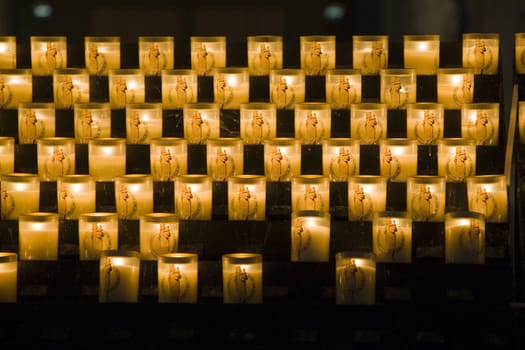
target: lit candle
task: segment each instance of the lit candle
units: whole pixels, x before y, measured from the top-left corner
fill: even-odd
[[[292,199],[291,206],[292,212],[308,210],[316,210],[329,212],[330,196],[330,182],[328,177],[323,175],[298,175],[291,178],[291,191]]]
[[[58,260],[58,248],[59,218],[57,213],[45,212],[33,212],[20,215],[19,220],[19,250],[20,260]]]
[[[67,36],[30,36],[31,52],[31,58],[32,74],[38,76],[45,76],[52,75],[54,70],[58,68],[67,68]]]
[[[17,253],[11,252],[0,252],[0,303],[15,303],[17,300],[17,296],[18,268],[18,257]]]
[[[75,139],[68,137],[52,137],[48,138],[41,138],[37,140],[37,149],[38,171],[42,181],[56,181],[59,176],[67,175],[75,173]]]
[[[380,175],[387,177],[391,182],[406,182],[408,176],[413,176],[417,175],[417,156],[418,149],[416,140],[412,140],[405,138],[388,138],[379,141],[380,165]]]
[[[380,74],[380,102],[387,104],[387,109],[406,109],[406,104],[416,102],[416,72],[414,68],[391,68],[389,69],[381,69]]]
[[[305,36],[300,36],[300,49],[301,67],[305,72],[306,75],[312,76],[325,75],[327,70],[335,68],[336,64],[336,39],[335,35],[307,35]]]
[[[20,215],[30,212],[35,212],[39,210],[40,192],[40,179],[37,174],[25,173],[0,174],[1,192],[1,200],[0,204],[2,220],[18,220]]]
[[[126,104],[133,103],[145,103],[145,82],[144,73],[139,69],[113,69],[108,71],[109,79],[109,87],[110,91],[109,96],[109,101],[112,109],[121,109],[125,108]]]
[[[291,215],[291,262],[328,262],[329,258],[330,236],[330,213],[316,210],[308,210],[304,211],[294,211]]]
[[[115,177],[126,173],[126,138],[116,138],[112,137],[106,138],[100,137],[102,138],[90,139],[88,142],[88,152],[89,174],[94,177],[96,181],[113,181]]]
[[[349,176],[359,175],[360,153],[360,147],[359,140],[348,138],[326,138],[322,143],[323,175],[328,176],[330,181],[339,182],[346,182]]]
[[[17,65],[17,56],[16,58],[17,49],[16,51],[17,46],[16,37],[14,36],[0,36],[0,69],[16,69]]]
[[[325,76],[325,90],[326,102],[330,105],[332,109],[348,110],[352,104],[361,102],[362,94],[362,79],[361,70],[357,69],[339,69],[328,69]]]
[[[508,218],[508,199],[507,180],[505,175],[479,175],[466,178],[467,186],[469,206],[469,211],[476,212],[483,214],[485,217],[486,222],[491,223],[495,222],[502,223],[507,222]]]
[[[211,220],[212,216],[212,195],[213,193],[212,180],[211,176],[202,174],[187,174],[185,175],[177,176],[174,180],[174,197],[175,211],[181,220]]]
[[[417,75],[436,75],[439,67],[440,39],[440,35],[404,35],[404,68],[414,68]]]
[[[208,175],[212,176],[213,181],[227,181],[228,177],[241,174],[243,173],[244,161],[244,145],[242,139],[234,137],[226,137],[220,138],[209,139],[207,145],[207,169]]]
[[[412,258],[412,220],[410,216],[407,212],[389,211],[375,212],[372,225],[373,235],[373,252],[376,256],[377,262],[389,262],[410,263]]]
[[[57,176],[57,202],[58,212],[60,219],[73,220],[78,220],[80,214],[84,213],[93,212],[96,210],[96,183],[93,176],[84,174],[70,174],[70,175]]]
[[[99,261],[100,272],[99,277],[98,301],[102,303],[134,303],[138,302],[139,290],[140,262],[140,257],[139,252],[133,251],[111,250],[103,250],[101,254]]]
[[[92,103],[86,102],[88,103],[77,103],[74,105],[75,139],[77,144],[87,144],[90,139],[101,138],[107,138],[111,137],[111,109],[109,103],[98,103],[94,102]]]
[[[152,138],[157,138],[162,137],[162,124],[163,119],[162,114],[162,107],[161,103],[147,102],[149,103],[127,103],[125,107],[126,111],[126,139],[128,144],[150,144]]]
[[[151,175],[143,174],[127,174],[123,175],[115,176],[115,192],[116,210],[121,220],[139,220],[142,215],[153,212],[153,183]]]
[[[207,144],[208,139],[220,137],[220,105],[215,103],[198,102],[200,103],[185,104],[183,110],[184,136],[188,141],[188,144]]]
[[[60,69],[55,69],[53,73],[53,90],[54,102],[57,109],[73,109],[75,103],[89,102],[90,94],[89,75],[87,69],[69,68],[62,68]]]
[[[370,305],[375,303],[376,269],[376,262],[374,254],[348,251],[336,252],[336,304],[345,304]]]
[[[115,250],[119,248],[118,235],[118,218],[117,213],[111,212],[87,212],[79,215],[78,221],[79,239],[79,260],[98,260],[100,257],[100,253],[105,250]]]
[[[300,175],[301,173],[301,142],[295,138],[278,137],[265,140],[264,145],[264,152],[265,174],[268,181],[277,182],[289,182],[293,176]]]
[[[475,175],[476,169],[476,146],[474,140],[462,138],[448,138],[439,140],[437,144],[438,148],[438,175],[445,177],[447,182],[465,182],[466,178],[469,176]]]
[[[515,60],[515,70],[517,74],[525,74],[525,32],[521,33],[516,33],[514,34],[515,38],[514,42]]]
[[[228,220],[245,220],[264,221],[266,218],[266,178],[262,175],[236,175],[228,178]]]
[[[372,221],[374,212],[386,211],[386,199],[387,177],[376,175],[359,175],[349,177],[348,182],[348,217],[349,221]]]
[[[276,35],[256,35],[256,36],[247,36],[247,48],[248,68],[251,76],[268,76],[271,69],[281,69],[283,65],[283,40],[282,36]]]
[[[407,211],[414,222],[415,221],[422,221],[439,222],[443,221],[445,212],[446,182],[444,176],[423,175],[418,176],[412,176],[407,178]]]
[[[437,93],[438,97],[437,102],[443,104],[445,109],[460,109],[463,104],[472,102],[474,94],[474,70],[470,68],[439,68],[437,78]]]
[[[218,104],[221,109],[240,109],[240,104],[249,102],[249,73],[248,68],[240,67],[225,67],[223,68],[216,68],[212,71],[214,82],[214,102]]]
[[[173,137],[161,137],[151,139],[150,146],[150,164],[151,172],[154,181],[172,181],[176,176],[186,174],[187,172],[187,140],[183,138]]]
[[[296,103],[301,103],[305,101],[306,78],[304,70],[291,68],[285,68],[281,69],[275,69],[270,71],[269,83],[270,93],[270,102],[276,104],[277,109],[282,110],[286,109],[289,110],[293,110]]]
[[[15,143],[15,138],[8,136],[2,136],[0,139],[0,174],[10,173],[14,172],[14,165]]]
[[[161,75],[161,71],[165,69],[173,69],[174,65],[174,38],[171,36],[139,36],[138,39],[139,65],[140,69],[142,69],[147,76],[152,76]]]
[[[359,140],[361,144],[369,145],[374,144],[378,144],[379,140],[383,139],[387,137],[387,105],[382,103],[359,103],[351,105],[350,116],[350,133],[352,138]]]
[[[388,67],[389,47],[389,37],[384,35],[373,36],[363,35],[355,35],[352,37],[353,45],[353,69],[360,69],[364,75],[379,75],[380,69],[386,68]]]
[[[499,33],[463,33],[462,44],[462,66],[474,69],[474,74],[491,75],[498,74],[499,54]]]
[[[226,36],[190,36],[191,68],[195,70],[199,76],[212,76],[212,70],[215,68],[221,68],[226,67],[226,54],[227,56],[226,47]]]
[[[433,145],[437,143],[437,140],[444,137],[444,108],[442,104],[434,103],[414,103],[410,104],[407,104],[407,138],[417,140],[418,145]]]
[[[140,255],[142,260],[156,260],[163,254],[172,253],[177,251],[179,242],[179,219],[177,215],[173,213],[146,213],[140,217],[140,234],[139,238],[140,242]]]
[[[120,69],[121,54],[120,45],[120,37],[114,36],[86,36],[84,39],[84,46],[85,65],[90,75],[107,76],[110,69]]]
[[[198,76],[196,71],[192,69],[165,69],[161,71],[162,105],[164,109],[183,109],[184,105],[188,103],[197,103],[198,97]]]
[[[330,137],[331,133],[331,109],[330,104],[322,102],[306,102],[302,103],[296,103],[294,112],[295,128],[295,137],[301,140],[302,144],[321,144],[324,139]]]
[[[0,72],[0,109],[17,109],[20,103],[27,102],[32,102],[33,98],[32,87],[33,89],[32,74],[31,69],[2,69]]]
[[[483,264],[485,261],[485,218],[483,214],[475,212],[448,212],[445,216],[445,259],[446,263],[452,264],[456,263],[461,264]]]
[[[223,254],[222,259],[223,287],[223,302],[226,304],[232,303],[243,304],[260,304],[263,300],[263,280],[262,255],[255,253],[232,253],[230,254]]]
[[[24,102],[19,104],[18,111],[18,136],[20,144],[35,144],[37,139],[55,136],[56,112],[54,103],[38,102]]]
[[[183,253],[173,253],[163,254],[158,257],[158,303],[196,303],[198,299],[198,255],[194,253]]]
[[[470,138],[475,140],[476,145],[498,145],[499,123],[500,104],[498,102],[486,103],[474,103],[464,104],[461,109],[461,136],[465,138]]]
[[[240,106],[240,135],[245,144],[263,144],[264,140],[276,137],[276,122],[277,116],[275,104],[267,102],[254,102],[250,103],[242,103]]]

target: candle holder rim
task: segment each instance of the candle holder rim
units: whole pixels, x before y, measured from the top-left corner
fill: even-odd
[[[4,68],[0,69],[0,74],[3,75],[25,75],[33,77],[32,76],[32,69],[24,68],[17,68],[11,69],[7,68]]]
[[[383,211],[378,211],[373,213],[373,218],[375,219],[392,217],[395,218],[407,219],[411,221],[413,219],[412,218],[409,212],[405,210],[385,210]]]
[[[173,253],[165,253],[158,256],[158,262],[167,263],[186,263],[197,262],[198,260],[198,254],[194,253],[184,252],[175,252]]]
[[[474,75],[474,68],[468,67],[443,67],[437,69],[437,74],[438,76],[443,75],[464,74],[469,74]]]
[[[282,35],[268,34],[260,34],[258,35],[249,35],[246,37],[248,42],[249,41],[253,41],[262,42],[264,41],[269,42],[278,42],[283,40],[283,36]]]
[[[0,174],[0,180],[2,181],[6,181],[18,179],[30,179],[37,180],[39,179],[39,175],[35,173],[17,172],[12,172],[10,173],[4,173]]]
[[[351,258],[353,257],[361,259],[368,259],[374,262],[376,261],[376,256],[377,255],[372,252],[355,250],[340,250],[342,251],[338,251],[334,254],[337,260],[337,257],[344,258]]]
[[[43,41],[65,41],[67,40],[67,36],[58,35],[54,36],[56,35],[47,36],[49,35],[31,35],[30,38],[31,41],[38,41],[36,42]]]
[[[266,176],[265,175],[253,174],[239,174],[237,175],[233,175],[228,177],[228,182],[233,182],[236,180],[244,180],[241,182],[246,183],[256,183],[262,180],[266,180]]]
[[[198,75],[196,70],[191,68],[166,68],[161,70],[161,76],[168,76],[175,75],[173,76],[180,75],[191,75],[197,77]]]
[[[407,111],[410,110],[431,109],[436,109],[441,111],[445,109],[443,103],[435,102],[410,102],[412,103],[407,103],[406,106]]]
[[[140,252],[135,250],[117,249],[110,249],[108,250],[101,250],[100,253],[100,259],[108,257],[122,257],[135,258],[140,259]]]
[[[137,39],[139,43],[144,42],[148,43],[149,42],[174,42],[174,36],[170,35],[141,35],[137,37]]]
[[[105,218],[109,219],[106,221],[111,221],[112,219],[117,220],[118,220],[118,214],[115,212],[86,212],[84,213],[80,213],[79,215],[79,219],[82,219],[87,221],[88,222],[96,221],[100,221],[100,218]]]
[[[74,103],[74,109],[105,109],[110,110],[112,105],[108,102],[76,102],[78,103]]]
[[[257,263],[262,262],[263,256],[261,253],[241,252],[236,252],[234,253],[226,253],[222,255],[222,259],[223,263],[228,262],[233,264],[237,264],[244,263],[244,264]]]
[[[386,40],[387,44],[388,43],[389,37],[389,35],[383,35],[379,34],[381,35],[352,35],[352,39],[358,41],[379,41]]]
[[[34,221],[38,222],[51,221],[58,221],[59,217],[59,214],[55,212],[36,211],[34,212],[27,212],[19,215],[19,221]]]
[[[153,222],[163,222],[170,221],[177,222],[179,221],[179,217],[176,213],[162,212],[153,212],[149,213],[146,213],[142,215],[141,215],[140,219],[144,221]]]
[[[447,221],[447,219],[454,219],[469,218],[473,218],[481,221],[483,222],[487,221],[484,219],[486,219],[485,215],[479,212],[464,210],[460,210],[462,211],[453,211],[445,213],[444,218],[445,224]]]
[[[136,102],[132,103],[126,103],[126,111],[132,111],[133,109],[142,110],[151,110],[158,111],[158,110],[162,111],[162,103],[160,102]]]
[[[144,76],[143,70],[139,68],[111,68],[113,69],[108,69],[108,76],[111,78],[116,76],[127,75],[131,75]]]
[[[79,74],[85,75],[89,75],[88,71],[86,68],[76,67],[64,67],[60,68],[56,68],[52,71],[54,76],[60,75]]]
[[[15,252],[0,252],[0,263],[5,263],[18,261],[18,254]]]
[[[331,216],[331,215],[328,211],[322,210],[296,210],[291,213],[291,216],[292,220],[297,218],[304,217],[313,217],[321,219],[330,220]]]
[[[462,33],[462,38],[463,40],[474,39],[499,39],[500,35],[499,33],[495,32],[469,32],[467,33]]]
[[[503,174],[482,174],[484,175],[480,175],[468,176],[466,178],[466,182],[469,183],[479,183],[477,182],[495,183],[500,182],[502,178],[503,179],[506,180],[507,175]]]
[[[182,174],[180,175],[179,175],[174,178],[175,182],[182,181],[185,179],[190,180],[201,180],[199,181],[204,182],[207,180],[211,181],[212,178],[211,175],[205,174]]]
[[[93,175],[89,174],[65,174],[57,176],[57,183],[63,182],[72,183],[85,182],[83,181],[95,182],[95,179]]]

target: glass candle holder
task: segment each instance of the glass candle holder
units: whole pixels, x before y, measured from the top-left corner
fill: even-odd
[[[213,182],[211,176],[202,174],[186,174],[175,177],[174,182],[174,199],[175,213],[179,216],[180,220],[212,220],[212,210]]]
[[[499,33],[462,33],[462,67],[473,68],[474,74],[487,75],[493,75],[498,74],[499,54]]]
[[[38,76],[48,76],[52,75],[54,70],[60,68],[67,68],[67,36],[31,36],[30,39],[32,74]]]
[[[376,261],[381,262],[410,263],[412,259],[412,219],[406,211],[384,211],[375,213],[372,224],[373,240],[373,252],[376,257]]]
[[[118,215],[114,212],[87,212],[79,215],[78,221],[79,239],[79,260],[98,260],[102,251],[107,250],[117,250],[119,246],[118,237]]]
[[[474,70],[471,68],[438,68],[437,83],[437,102],[443,104],[445,109],[460,109],[463,104],[472,102],[474,94]]]
[[[446,191],[446,182],[444,176],[412,176],[407,179],[407,211],[413,221],[420,222],[441,222],[444,220]]]
[[[209,139],[207,145],[207,171],[214,181],[226,181],[231,176],[243,174],[244,160],[244,145],[242,139],[234,137],[225,137],[223,138],[219,138]]]
[[[266,139],[272,138],[276,138],[276,130],[277,118],[276,105],[268,102],[252,102],[250,103],[242,103],[240,106],[240,135],[245,144],[263,144]]]
[[[438,139],[442,139],[444,136],[444,105],[437,103],[426,103],[422,102],[418,103],[407,104],[407,137],[417,141],[418,145],[435,145]]]
[[[416,71],[412,68],[391,68],[389,69],[382,69],[380,72],[380,102],[387,104],[387,109],[406,109],[406,104],[416,102]]]
[[[163,69],[173,69],[174,65],[174,37],[170,36],[138,36],[139,68],[143,70],[146,76],[160,76]]]
[[[291,262],[328,262],[329,258],[330,234],[330,214],[327,212],[312,210],[296,211],[291,213]]]
[[[77,144],[87,144],[91,139],[102,138],[107,138],[111,137],[111,109],[109,103],[104,103],[89,102],[85,103],[76,103],[74,106],[74,124],[75,140]]]
[[[158,287],[158,303],[197,303],[198,297],[198,254],[178,252],[163,254],[158,257],[157,271]]]
[[[162,105],[163,109],[183,109],[184,105],[188,103],[198,103],[198,76],[196,71],[191,69],[166,69],[161,71],[161,75]]]
[[[292,198],[291,205],[292,212],[310,210],[324,211],[329,212],[330,206],[330,182],[328,177],[323,175],[298,175],[291,178],[291,194]]]
[[[0,69],[17,69],[17,45],[16,36],[0,36]]]
[[[242,67],[225,67],[221,68],[216,68],[212,71],[214,83],[214,102],[220,105],[220,109],[240,109],[240,104],[249,102],[249,89],[250,85],[248,68]]]
[[[229,176],[228,181],[228,220],[237,221],[264,221],[266,218],[266,178],[262,175],[244,175]]]
[[[122,250],[105,250],[101,252],[99,262],[99,277],[98,300],[101,303],[134,303],[138,302],[139,292],[140,263],[140,253],[136,251]]]
[[[483,214],[476,212],[448,212],[445,216],[445,262],[448,264],[483,264],[485,261],[485,218]]]
[[[71,174],[57,177],[57,209],[60,219],[71,220],[78,220],[80,214],[84,213],[95,212],[96,210],[96,183],[93,176],[85,174]]]
[[[514,33],[514,49],[515,69],[516,74],[525,74],[525,32]]]
[[[17,253],[13,252],[0,252],[0,303],[16,303],[18,294],[18,257]]]
[[[154,212],[153,211],[153,181],[151,175],[143,174],[127,174],[123,175],[115,176],[115,193],[116,211],[119,215],[119,219],[124,220],[139,220],[142,215]]]
[[[406,138],[388,138],[379,141],[380,167],[380,175],[387,177],[390,182],[406,182],[407,177],[417,175],[418,151],[417,141]]]
[[[226,304],[261,304],[263,301],[263,258],[261,254],[255,253],[231,253],[222,255],[223,294],[223,302]]]
[[[464,138],[470,138],[475,140],[476,145],[498,145],[499,125],[499,118],[500,104],[497,102],[490,103],[474,103],[464,104],[461,109],[461,136]]]
[[[33,90],[32,73],[30,69],[0,69],[0,109],[17,109],[20,103],[28,102],[32,102],[33,98],[32,88]]]
[[[20,215],[30,212],[36,212],[39,210],[40,194],[40,179],[37,174],[25,173],[0,174],[2,199],[0,203],[1,213],[1,220],[18,220]]]
[[[271,70],[269,79],[270,95],[270,102],[276,104],[277,109],[282,110],[293,110],[296,103],[301,103],[305,101],[306,79],[304,70],[292,68],[279,69]]]
[[[322,102],[304,102],[295,104],[294,116],[295,124],[295,137],[300,140],[302,144],[321,144],[324,139],[330,137],[331,133],[331,111],[330,104]]]
[[[114,181],[115,177],[126,173],[126,138],[108,137],[100,137],[102,138],[90,139],[88,142],[88,152],[89,174],[95,178],[95,181]]]
[[[8,136],[0,136],[0,175],[3,174],[10,173],[14,172],[15,144],[15,138]]]
[[[145,103],[145,77],[143,71],[139,69],[113,69],[108,71],[109,79],[108,77],[110,91],[109,96],[109,101],[112,109],[124,109],[127,103]]]
[[[301,142],[295,138],[279,137],[281,138],[272,138],[264,141],[264,154],[265,174],[267,181],[278,182],[289,182],[293,176],[300,175],[301,173]]]
[[[325,90],[326,102],[330,105],[332,109],[341,110],[349,110],[351,105],[352,104],[361,102],[362,94],[362,77],[361,70],[357,69],[345,69],[342,68],[338,69],[330,69],[326,71],[325,78]]]
[[[197,72],[198,76],[212,76],[212,70],[215,68],[221,68],[226,67],[227,47],[227,40],[226,36],[190,36],[191,68]]]
[[[38,175],[39,174],[42,181],[56,181],[59,176],[67,175],[75,173],[75,153],[76,155],[75,139],[71,137],[51,137],[47,138],[41,138],[37,140]]]
[[[89,75],[87,69],[71,68],[63,68],[59,69],[55,69],[53,73],[53,92],[55,107],[58,109],[73,109],[75,103],[89,102],[90,96],[90,92]]]
[[[446,138],[437,141],[438,161],[438,175],[446,177],[446,182],[464,182],[468,176],[472,176],[476,174],[476,148],[475,141],[471,139],[459,138]]]
[[[84,52],[85,60],[85,66],[90,75],[107,76],[110,70],[121,68],[121,50],[120,37],[116,36],[86,36],[84,39],[84,44],[85,48]]]
[[[163,121],[162,104],[160,103],[147,102],[143,103],[127,103],[125,107],[126,113],[126,140],[128,144],[150,144],[152,138],[157,138],[162,137],[162,127]]]
[[[387,184],[387,177],[376,175],[361,175],[357,176],[351,176],[348,180],[348,221],[372,221],[374,213],[386,210]]]
[[[59,222],[59,218],[57,213],[45,212],[33,212],[20,215],[19,220],[19,256],[20,260],[58,260]]]
[[[485,221],[489,223],[505,223],[508,219],[508,200],[507,179],[505,175],[477,175],[466,178],[469,207],[469,211],[481,213],[485,216]]]
[[[157,260],[162,254],[173,253],[178,250],[179,240],[179,217],[174,213],[146,213],[140,217],[140,252],[141,260]]]
[[[187,152],[188,144],[187,139],[175,137],[161,137],[151,139],[150,146],[150,163],[151,173],[154,181],[172,181],[176,176],[186,174],[187,172]]]
[[[360,69],[363,75],[379,75],[381,69],[384,69],[388,67],[389,48],[389,37],[386,35],[352,35],[353,53],[353,69]]]
[[[371,305],[375,303],[376,298],[375,294],[376,286],[376,260],[374,254],[354,251],[342,251],[335,254],[336,266],[336,279],[335,283],[336,299],[336,304],[344,304]]]
[[[25,102],[19,104],[18,111],[18,142],[21,144],[35,144],[39,138],[55,137],[56,113],[55,105],[53,103],[41,102]]]
[[[281,69],[283,66],[283,37],[279,35],[256,35],[247,37],[247,55],[249,74],[252,76],[268,76],[271,69]]]
[[[210,138],[220,138],[220,108],[219,104],[215,103],[200,102],[193,104],[185,104],[183,110],[184,138],[186,138],[189,144],[206,144]]]
[[[300,36],[300,53],[301,67],[305,72],[306,75],[311,76],[325,75],[327,70],[335,68],[336,62],[336,39],[335,35],[306,35],[304,36]]]
[[[519,132],[518,130],[519,138],[519,143],[521,144],[525,144],[525,101],[518,101],[518,124]]]
[[[385,139],[387,136],[387,105],[383,103],[359,103],[357,104],[352,104],[350,111],[350,133],[352,138],[359,140],[360,144],[369,145],[374,144],[378,144],[380,139]]]
[[[348,138],[328,138],[323,140],[322,145],[323,175],[328,176],[331,182],[346,182],[349,176],[359,175],[360,153],[360,145],[359,140]]]
[[[416,71],[416,75],[436,75],[439,67],[440,45],[440,35],[403,35],[404,68],[414,68]]]

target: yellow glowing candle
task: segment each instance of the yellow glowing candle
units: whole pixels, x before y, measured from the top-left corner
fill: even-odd
[[[330,104],[322,102],[306,102],[302,103],[296,103],[294,112],[295,128],[295,137],[301,140],[302,144],[321,144],[324,139],[330,137],[331,133],[331,109]]]
[[[268,181],[279,182],[289,182],[293,176],[300,175],[301,173],[301,145],[300,140],[294,138],[278,137],[265,140],[264,145],[264,152],[265,174]]]
[[[54,103],[38,102],[24,102],[19,104],[18,111],[18,128],[19,144],[35,144],[37,139],[55,136],[55,127],[56,121],[55,114],[56,112]]]
[[[474,74],[489,75],[494,75],[498,73],[499,57],[499,33],[463,33],[462,44],[462,66],[474,69]]]
[[[87,144],[90,139],[111,137],[111,109],[109,103],[97,103],[95,102],[91,103],[88,102],[84,103],[77,103],[74,105],[75,137],[76,143],[81,144]]]
[[[327,262],[329,259],[330,233],[330,213],[315,210],[293,211],[291,217],[291,262]]]
[[[361,70],[357,69],[329,69],[326,73],[325,80],[326,78],[325,87],[326,102],[330,105],[332,109],[339,109],[346,110],[350,109],[350,105],[356,103],[360,103],[362,96],[362,77]]]
[[[386,211],[386,199],[387,177],[376,175],[359,175],[349,177],[348,182],[348,217],[349,221],[372,221],[374,212]]]
[[[139,238],[140,242],[140,255],[142,260],[156,260],[163,254],[172,253],[177,251],[179,242],[179,219],[177,215],[173,213],[146,213],[140,217],[140,234]]]
[[[485,261],[485,218],[483,214],[475,212],[450,212],[445,215],[445,262],[452,264],[456,263],[463,264],[483,264]]]
[[[525,32],[521,33],[516,33],[514,34],[515,38],[514,42],[515,60],[515,72],[519,74],[525,74]]]
[[[220,104],[214,103],[198,102],[200,103],[188,104],[184,105],[183,113],[184,131],[184,137],[188,140],[188,144],[207,144],[208,139],[220,137]]]
[[[2,136],[0,139],[0,174],[10,173],[14,172],[14,166],[15,144],[15,138],[8,136]]]
[[[404,68],[414,68],[417,75],[435,75],[439,66],[440,40],[440,35],[404,35]]]
[[[226,67],[226,58],[227,54],[226,45],[226,36],[192,36],[190,39],[191,67],[192,69],[196,70],[199,76],[213,76],[212,70],[215,68],[222,68]]]
[[[27,102],[32,102],[33,98],[32,87],[33,89],[32,74],[31,69],[0,69],[0,109],[17,109],[20,103]]]
[[[90,75],[94,75],[107,76],[110,69],[120,69],[121,54],[120,45],[120,37],[114,36],[86,36],[84,39],[84,46],[85,65]]]
[[[304,36],[300,36],[300,49],[301,67],[305,72],[305,74],[310,76],[325,75],[327,70],[335,68],[336,64],[336,37],[333,35],[306,35]]]
[[[285,68],[281,69],[275,69],[270,71],[269,83],[270,93],[270,102],[276,104],[277,109],[282,109],[293,110],[296,103],[301,103],[305,101],[306,77],[304,70],[291,68]]]
[[[475,140],[476,145],[498,145],[499,123],[499,119],[500,105],[497,101],[492,103],[476,103],[464,104],[461,109],[461,135],[465,138],[470,138]]]
[[[40,179],[37,174],[25,173],[0,174],[1,184],[1,193],[2,193],[0,205],[1,211],[1,220],[18,220],[20,215],[30,212],[35,212],[39,210],[40,192]]]
[[[187,174],[185,175],[177,176],[174,180],[174,195],[175,211],[181,220],[211,220],[212,216],[212,195],[213,193],[212,180],[211,176],[202,174]]]
[[[228,220],[245,220],[264,221],[266,218],[266,178],[262,175],[236,175],[228,178]]]
[[[38,171],[42,181],[56,181],[59,176],[67,175],[75,173],[75,139],[68,137],[52,137],[48,138],[41,138],[37,140],[37,149]]]
[[[125,107],[126,111],[126,139],[128,144],[150,144],[152,138],[157,138],[162,137],[162,107],[161,103],[127,103]]]
[[[98,260],[102,251],[107,250],[115,250],[119,248],[118,235],[118,217],[117,213],[111,212],[87,212],[79,215],[78,221],[79,237],[79,256],[80,260]]]
[[[263,144],[264,140],[276,137],[276,121],[277,117],[275,104],[267,102],[254,102],[250,103],[242,103],[240,106],[240,134],[245,144]]]
[[[133,251],[111,250],[103,250],[99,260],[100,271],[99,276],[99,282],[98,301],[102,303],[133,303],[138,302],[139,292],[140,258],[139,252]]]
[[[110,138],[102,138],[90,139],[88,143],[88,152],[89,174],[93,176],[96,181],[113,181],[115,177],[126,173],[126,139],[109,137]]]
[[[348,251],[336,252],[336,279],[335,284],[336,288],[336,304],[353,304],[370,305],[375,303],[376,277],[376,259],[374,254]]]
[[[372,36],[364,35],[355,35],[352,37],[353,45],[353,69],[360,69],[364,75],[379,75],[380,69],[386,68],[388,67],[389,47],[389,37],[385,35]]]
[[[418,149],[416,140],[412,140],[405,138],[388,138],[379,141],[380,165],[380,175],[385,176],[392,182],[406,182],[408,176],[413,176],[417,175],[417,153]]]
[[[323,149],[322,148],[323,167],[323,175],[328,176],[331,182],[346,182],[349,176],[359,175],[360,149],[359,141],[351,138],[328,138],[322,141]]]
[[[154,181],[172,181],[177,176],[182,175],[187,173],[187,140],[183,138],[173,137],[161,137],[151,139],[150,146],[150,164],[151,172]]]
[[[19,220],[19,254],[21,260],[58,260],[58,248],[59,218],[57,213],[45,212],[33,212],[20,215]]]
[[[328,177],[323,175],[298,175],[291,178],[292,212],[308,210],[316,210],[329,212],[330,196],[330,182]]]
[[[256,35],[256,36],[247,36],[247,48],[248,68],[251,76],[268,76],[271,69],[281,69],[283,65],[283,37],[278,35]]]
[[[474,94],[474,70],[471,68],[439,68],[437,78],[437,93],[438,97],[437,102],[442,104],[447,109],[460,109],[463,104],[472,102]]]
[[[196,71],[192,69],[165,69],[161,71],[162,88],[161,86],[162,94],[162,105],[164,109],[182,109],[186,103],[197,103],[198,95],[198,76]]]
[[[259,304],[263,302],[263,280],[262,255],[255,253],[232,253],[230,254],[223,254],[222,259],[223,289],[223,302],[226,304],[230,303],[247,304]]]
[[[359,103],[351,105],[350,114],[350,133],[352,138],[360,141],[360,144],[378,144],[380,139],[385,139],[387,136],[387,105],[383,103]]]
[[[17,253],[11,252],[0,252],[0,303],[13,303],[17,301],[17,296],[18,266],[18,257]]]
[[[194,253],[181,253],[172,253],[164,254],[158,257],[158,301],[161,303],[196,303],[198,299],[198,255]]]
[[[407,177],[407,211],[414,222],[415,221],[424,221],[439,222],[443,221],[445,212],[446,182],[443,176],[422,175],[418,176]]]
[[[487,223],[496,222],[503,223],[508,221],[508,199],[507,180],[505,175],[479,175],[466,178],[469,204],[469,211],[477,212],[483,214]]]
[[[415,103],[407,105],[407,138],[417,140],[417,143],[421,145],[433,145],[437,143],[437,140],[443,138],[444,132],[444,108],[442,104],[434,103]]]
[[[139,69],[113,69],[108,71],[109,79],[109,87],[110,91],[109,96],[110,100],[109,101],[112,109],[124,109],[128,103],[145,103],[145,78],[143,71]]]
[[[468,176],[472,176],[476,174],[476,146],[474,140],[462,138],[448,138],[444,139],[438,140],[437,146],[438,150],[438,175],[445,177],[447,182],[464,182]]]
[[[139,67],[144,71],[145,75],[150,76],[160,75],[162,70],[167,69],[173,69],[174,65],[174,38],[171,36],[139,36],[138,39],[139,63]]]
[[[248,68],[242,67],[225,67],[223,68],[216,68],[212,71],[214,82],[214,102],[219,105],[221,109],[240,109],[240,104],[249,102],[249,73]]]
[[[116,210],[119,215],[119,218],[125,220],[139,220],[142,215],[153,212],[153,183],[151,175],[143,174],[126,174],[115,177],[115,192]]]
[[[397,211],[383,211],[375,213],[372,224],[373,236],[373,251],[378,262],[389,262],[410,263],[412,258],[412,220],[409,214],[405,211],[401,212]]]
[[[17,44],[15,36],[0,36],[0,69],[16,69],[17,65],[17,59],[16,55],[17,51]]]
[[[47,76],[52,75],[55,69],[67,67],[67,36],[30,36],[31,52],[31,62],[33,75],[42,76]]]
[[[84,213],[93,212],[96,210],[96,183],[93,176],[84,174],[71,174],[57,177],[57,204],[59,217],[62,219],[71,220],[78,220],[80,214]]]
[[[207,173],[212,176],[213,181],[226,181],[231,176],[242,174],[244,165],[244,145],[242,139],[234,137],[226,137],[220,138],[209,139],[207,145]]]
[[[406,109],[407,103],[416,103],[416,72],[414,68],[392,68],[388,69],[380,69],[380,102],[387,104],[387,109]]]
[[[54,102],[57,109],[73,109],[75,103],[89,102],[90,93],[89,76],[87,69],[69,68],[62,68],[60,69],[55,69],[53,73],[53,90]]]

